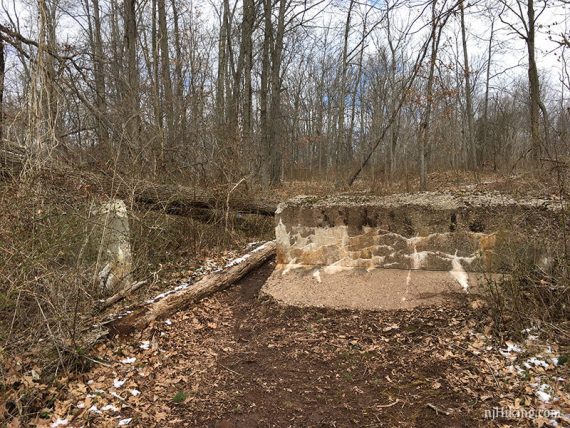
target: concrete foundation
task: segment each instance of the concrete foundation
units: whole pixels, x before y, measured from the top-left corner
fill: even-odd
[[[276,215],[277,265],[275,272],[263,291],[282,301],[309,300],[318,305],[334,305],[328,300],[336,298],[339,307],[404,307],[426,301],[421,295],[444,293],[451,290],[466,291],[477,282],[474,273],[507,272],[513,256],[526,258],[547,270],[551,257],[551,250],[545,237],[555,234],[560,225],[560,202],[543,199],[517,199],[499,194],[458,195],[426,192],[382,197],[364,196],[342,196],[323,198],[308,196],[298,197],[279,205]],[[353,295],[348,301],[343,295]]]
[[[553,201],[536,199],[519,201],[499,194],[467,196],[463,197],[437,193],[421,193],[378,197],[351,196],[322,199],[311,197],[298,197],[279,206],[276,215],[277,264],[284,265],[343,267],[442,270],[450,271],[459,264],[468,272],[501,271],[507,262],[501,258],[506,249],[515,246],[524,246],[538,262],[549,255],[543,238],[549,227],[556,227],[560,205]]]

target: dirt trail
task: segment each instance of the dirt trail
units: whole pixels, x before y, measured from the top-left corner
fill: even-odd
[[[271,300],[258,298],[258,291],[272,271],[273,264],[269,263],[233,287],[164,322],[158,323],[138,337],[112,341],[97,350],[104,363],[62,388],[51,423],[59,418],[72,426],[116,426],[121,423],[129,426],[234,427],[460,427],[499,426],[498,422],[483,418],[485,410],[528,402],[529,406],[537,408],[540,404],[521,378],[508,368],[509,362],[488,339],[489,325],[475,302],[464,299],[438,306],[383,312],[284,307]],[[528,419],[510,420],[507,426],[528,426]]]

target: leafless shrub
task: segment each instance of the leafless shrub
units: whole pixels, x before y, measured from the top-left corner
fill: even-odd
[[[502,268],[506,271],[505,275],[488,277],[485,292],[489,305],[490,312],[494,319],[498,335],[521,336],[523,330],[532,327],[538,327],[544,334],[549,335],[566,344],[570,344],[570,261],[568,251],[568,238],[569,226],[567,210],[564,200],[566,193],[564,175],[558,175],[559,196],[561,205],[558,221],[545,223],[538,231],[527,231],[526,239],[513,240],[510,246],[501,249]]]

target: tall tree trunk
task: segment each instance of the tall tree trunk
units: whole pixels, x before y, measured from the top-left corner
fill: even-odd
[[[348,41],[350,33],[351,18],[355,0],[350,0],[349,6],[345,23],[342,54],[341,61],[341,66],[339,79],[338,98],[337,134],[335,148],[336,154],[335,165],[338,173],[340,166],[343,162],[345,157],[344,155],[346,139],[345,130],[345,105],[346,85],[348,69]]]
[[[351,111],[351,115],[350,119],[348,136],[347,141],[348,160],[350,161],[352,156],[353,150],[353,141],[354,127],[356,111],[357,98],[359,95],[359,88],[361,83],[363,70],[363,61],[365,45],[365,39],[367,32],[367,17],[365,17],[363,21],[362,36],[360,53],[359,51],[358,70],[357,75],[354,83],[354,87],[352,96]]]
[[[216,112],[218,128],[221,138],[225,138],[225,134],[224,130],[226,122],[225,112],[226,114],[226,94],[225,92],[227,76],[228,60],[227,46],[228,36],[227,37],[229,20],[227,16],[229,12],[228,0],[224,0],[220,26],[220,30],[218,46],[218,64],[216,88]]]
[[[58,144],[59,126],[60,121],[59,102],[55,85],[56,79],[56,66],[54,57],[50,53],[57,52],[56,33],[56,12],[57,4],[43,0],[39,0],[38,4],[40,19],[38,58],[36,66],[38,78],[38,102],[41,112],[41,116],[39,119],[40,128],[37,143],[39,143],[39,148],[49,150]]]
[[[390,52],[390,70],[389,74],[390,86],[390,115],[393,115],[397,107],[396,81],[397,65],[397,49],[393,42],[391,31],[390,12],[386,13],[387,25],[387,32],[388,40],[387,40]],[[400,130],[400,112],[398,111],[394,126],[392,126],[390,130],[389,153],[389,172],[390,180],[393,182],[395,178],[396,166],[396,151],[398,143]]]
[[[493,41],[495,20],[493,19],[491,23],[490,34],[489,38],[486,71],[485,90],[483,112],[483,142],[487,150],[490,143],[489,134],[489,123],[488,110],[489,106],[490,84],[490,80],[491,76],[490,73],[491,69],[492,53],[492,45]],[[494,143],[492,148],[493,154],[493,169],[497,171],[496,154],[496,144]]]
[[[171,4],[173,16],[175,52],[176,54],[174,72],[176,79],[174,86],[175,88],[175,99],[173,107],[174,112],[175,128],[176,135],[174,135],[175,140],[177,141],[186,135],[186,116],[184,112],[184,85],[182,47],[180,34],[179,21],[180,21],[177,3],[177,0],[171,0]]]
[[[123,8],[124,6],[125,46],[127,61],[127,72],[126,81],[122,82],[125,88],[123,92],[123,102],[126,107],[126,118],[128,136],[130,140],[131,150],[135,150],[135,145],[138,150],[142,150],[142,142],[139,137],[139,124],[140,120],[139,109],[139,76],[137,58],[137,33],[136,10],[136,0],[124,0]]]
[[[5,71],[5,62],[4,41],[0,36],[0,144],[2,143],[4,136],[4,126],[5,122],[4,115],[4,93]]]
[[[269,133],[270,137],[268,141],[270,145],[270,184],[275,185],[280,183],[282,176],[282,161],[283,135],[283,120],[281,110],[281,69],[283,52],[285,29],[285,15],[287,4],[287,0],[280,0],[276,34],[271,59],[271,88],[270,117]]]
[[[165,0],[157,0],[158,22],[158,29],[160,50],[161,66],[161,81],[163,89],[164,103],[163,113],[166,117],[165,147],[170,147],[173,142],[174,122],[174,113],[173,94],[172,83],[170,75],[170,64],[169,43],[166,13]]]
[[[528,59],[529,63],[528,68],[529,87],[530,107],[530,125],[532,146],[531,147],[533,160],[537,163],[540,158],[541,148],[541,140],[539,128],[540,90],[538,73],[535,54],[535,26],[536,22],[535,17],[534,0],[527,0],[527,9],[528,19],[527,26],[528,30],[526,43],[528,52]]]
[[[260,87],[260,127],[263,158],[263,164],[260,170],[263,182],[267,184],[271,181],[270,176],[270,160],[272,155],[271,150],[270,132],[269,130],[270,120],[269,115],[270,111],[269,106],[270,74],[271,60],[270,56],[271,52],[271,47],[273,36],[273,27],[271,13],[271,8],[272,4],[271,0],[263,0],[264,14],[264,34],[262,50],[262,65]]]
[[[159,152],[158,156],[160,165],[164,165],[165,155],[164,121],[163,102],[160,79],[160,56],[159,37],[157,11],[158,7],[157,0],[151,0],[151,53],[147,61],[147,67],[152,90],[152,106],[156,123],[161,133],[159,137]],[[146,41],[145,31],[142,38]],[[156,165],[156,156],[155,158],[155,167]],[[144,43],[145,47],[148,44]],[[156,173],[156,168],[154,172]]]
[[[477,158],[477,153],[475,141],[473,121],[472,93],[467,42],[464,11],[464,0],[460,0],[459,3],[461,22],[462,43],[464,62],[463,66],[465,85],[466,110],[468,130],[467,141],[469,153],[468,155],[470,167],[474,170],[476,170],[478,165]]]
[[[93,72],[95,87],[95,107],[97,111],[96,120],[96,131],[99,144],[106,156],[110,155],[110,148],[109,133],[106,122],[107,114],[106,87],[103,47],[101,29],[100,7],[99,0],[86,0],[85,4],[89,20],[89,36],[91,48],[91,53],[93,65]],[[92,15],[90,9],[90,1],[92,1]]]
[[[420,128],[420,191],[427,191],[427,179],[428,175],[427,166],[427,155],[430,138],[431,116],[433,104],[433,90],[435,74],[435,68],[441,30],[441,26],[438,32],[439,18],[436,13],[436,8],[437,0],[432,0],[431,47],[431,51],[429,65],[429,71],[426,90],[426,105]]]
[[[240,55],[243,59],[244,87],[242,101],[242,141],[250,149],[253,131],[252,109],[253,101],[252,78],[253,56],[253,44],[252,39],[255,21],[255,0],[244,0],[243,5],[242,44]]]

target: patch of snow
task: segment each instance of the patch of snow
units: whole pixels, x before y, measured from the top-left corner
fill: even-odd
[[[90,407],[88,411],[91,413],[100,414],[101,414],[101,412],[96,405],[94,405]]]
[[[125,380],[115,379],[113,383],[113,386],[116,388],[121,388],[124,384],[127,381]]]
[[[268,241],[258,246],[249,252],[242,256],[237,258],[230,261],[222,268],[220,268],[214,271],[215,272],[220,272],[224,269],[230,268],[242,263],[248,259],[251,255],[252,254],[258,252],[262,250],[272,241]],[[257,243],[250,243],[249,246],[259,244]]]
[[[157,301],[163,299],[163,298],[176,293],[180,291],[188,288],[191,284],[190,282],[185,282],[181,284],[172,289],[157,295],[153,298],[147,300],[146,303],[149,304],[155,303]]]
[[[230,268],[237,265],[242,263],[250,257],[250,254],[246,254],[238,258],[232,260],[227,263],[224,267],[217,270],[215,271],[218,272],[219,272],[223,270],[224,269]],[[255,250],[251,252],[253,252],[257,250],[258,249]]]
[[[523,370],[519,365],[511,365],[506,368],[512,373],[516,373],[515,372],[519,375],[523,375],[525,372],[524,368]]]
[[[536,357],[530,357],[524,364],[525,367],[528,368],[539,366],[543,367],[544,368],[548,368],[548,363]]]
[[[316,282],[320,283],[322,282],[320,274],[320,270],[318,269],[313,273],[313,277],[318,281]]]
[[[524,351],[524,348],[517,344],[513,342],[509,341],[505,342],[506,348],[502,349],[499,349],[499,353],[505,358],[509,358],[513,357],[512,353],[520,353]]]
[[[136,360],[136,358],[134,357],[128,357],[130,358],[126,358],[122,360],[121,359],[121,363],[126,364],[131,364],[135,362]]]
[[[258,252],[262,250],[274,241],[268,241],[251,251],[253,253]]]
[[[548,403],[552,400],[552,394],[546,391],[550,389],[549,385],[543,384],[535,391],[535,394],[539,400]]]
[[[106,411],[117,412],[119,409],[112,404],[108,404],[101,408],[102,411]]]
[[[164,321],[165,324],[170,326],[171,324],[172,326],[172,321],[169,319],[168,319]]]
[[[147,350],[150,348],[150,341],[144,341],[139,345],[140,349]]]
[[[132,396],[136,397],[142,393],[138,390],[136,389],[132,389],[129,391]]]
[[[119,420],[118,425],[120,426],[124,426],[128,425],[132,422],[132,418],[127,418]]]
[[[51,424],[51,427],[53,428],[61,426],[65,426],[69,423],[67,419],[64,419],[58,418],[55,422]]]

